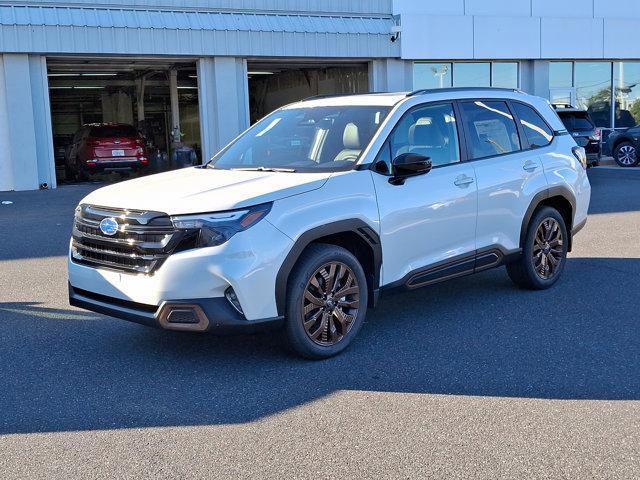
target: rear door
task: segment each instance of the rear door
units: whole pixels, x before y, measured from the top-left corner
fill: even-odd
[[[552,131],[543,123],[547,130],[538,125],[527,110],[522,109],[522,118],[519,119],[520,127],[516,124],[516,118],[507,101],[503,100],[486,99],[480,100],[460,101],[460,108],[468,146],[467,153],[474,166],[478,190],[478,213],[476,243],[479,250],[496,248],[510,254],[520,248],[520,234],[523,218],[535,195],[547,187],[547,182],[537,150],[552,140]],[[526,138],[525,130],[532,132],[532,145]]]

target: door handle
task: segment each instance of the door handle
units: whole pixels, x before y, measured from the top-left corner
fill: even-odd
[[[530,160],[526,162],[525,162],[523,166],[523,169],[526,171],[531,172],[537,169],[538,165],[534,162]]]
[[[455,178],[454,184],[459,187],[464,187],[474,182],[474,178],[463,174]]]

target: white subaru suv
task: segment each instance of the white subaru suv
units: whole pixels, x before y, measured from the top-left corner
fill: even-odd
[[[98,189],[83,199],[76,211],[68,261],[70,304],[83,308],[159,328],[188,331],[229,331],[281,325],[294,351],[309,358],[325,358],[340,352],[351,343],[383,290],[413,289],[506,264],[509,277],[520,287],[545,290],[560,277],[575,233],[585,225],[590,197],[585,151],[576,144],[547,100],[508,89],[439,89],[397,94],[372,94],[313,98],[278,109],[241,134],[205,165],[132,180]]]

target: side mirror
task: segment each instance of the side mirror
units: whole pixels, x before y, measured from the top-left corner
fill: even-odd
[[[432,167],[432,163],[429,157],[415,153],[404,153],[399,155],[392,160],[392,176],[389,180],[390,183],[394,185],[399,185],[403,184],[406,178],[428,173]]]

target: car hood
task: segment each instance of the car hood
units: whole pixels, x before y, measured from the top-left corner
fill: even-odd
[[[195,167],[157,174],[115,184],[101,188],[87,195],[80,203],[106,207],[163,212],[172,215],[219,211],[245,207],[268,202],[318,189],[324,184],[331,174],[326,172],[316,173],[260,172],[251,171],[222,170]]]

